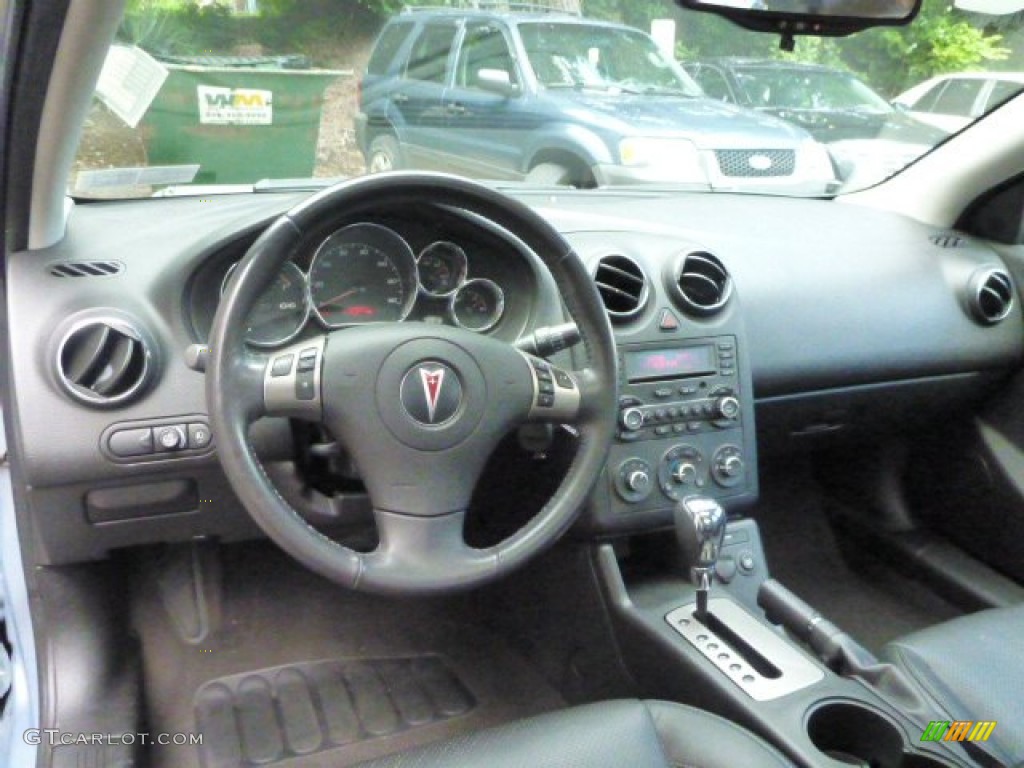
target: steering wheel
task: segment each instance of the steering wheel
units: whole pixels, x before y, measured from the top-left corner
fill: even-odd
[[[348,588],[392,594],[438,593],[476,586],[508,573],[554,542],[572,523],[603,468],[617,417],[617,375],[614,339],[602,302],[583,264],[557,231],[529,207],[496,191],[461,178],[439,174],[399,172],[362,177],[321,191],[277,219],[249,249],[220,303],[211,330],[206,378],[207,401],[221,464],[232,487],[257,524],[276,543],[309,568]],[[335,330],[262,355],[243,341],[245,317],[289,257],[341,219],[353,222],[383,209],[423,207],[424,201],[470,211],[514,234],[539,257],[554,278],[568,312],[579,328],[587,360],[583,368],[567,372],[494,338],[458,328],[411,322],[370,324]],[[373,507],[379,543],[373,552],[356,552],[315,530],[283,499],[260,464],[246,435],[250,423],[263,416],[289,416],[321,422],[346,447],[359,469]],[[562,483],[542,510],[517,532],[495,546],[478,550],[465,543],[462,526],[471,495],[488,457],[508,431],[527,421],[574,424],[579,433],[577,452]]]

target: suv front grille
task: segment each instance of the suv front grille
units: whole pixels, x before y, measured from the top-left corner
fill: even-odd
[[[795,168],[795,150],[788,150],[774,149],[770,150],[716,150],[715,154],[722,175],[729,177],[779,177],[793,175]]]

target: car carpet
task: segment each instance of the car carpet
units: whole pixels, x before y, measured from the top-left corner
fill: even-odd
[[[144,562],[133,575],[133,622],[142,644],[148,729],[151,734],[203,734],[202,746],[168,745],[150,747],[147,763],[154,768],[219,768],[266,765],[294,768],[338,768],[433,741],[566,706],[559,694],[500,638],[478,626],[469,604],[459,600],[382,598],[347,591],[303,569],[273,547],[263,542],[223,547],[223,586],[216,629],[200,642],[188,642],[157,595],[157,567]]]

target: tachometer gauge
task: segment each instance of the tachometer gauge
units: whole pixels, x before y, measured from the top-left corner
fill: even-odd
[[[337,231],[321,244],[314,257],[309,274],[309,289],[313,310],[326,326],[332,328],[365,323],[403,320],[411,310],[417,294],[416,264],[413,253],[406,241],[389,228],[373,224],[355,224]]]
[[[500,287],[492,281],[484,278],[476,278],[467,281],[452,295],[449,311],[453,322],[460,327],[479,332],[490,330],[499,322],[504,310],[504,295]]]
[[[426,247],[420,254],[417,260],[417,266],[420,289],[427,295],[438,298],[446,298],[459,288],[466,278],[468,266],[465,251],[457,244],[446,241],[438,241]]]
[[[273,282],[261,295],[246,318],[244,340],[250,344],[263,347],[276,346],[292,339],[304,326],[309,314],[305,276],[294,263],[286,262]],[[237,265],[231,267],[225,276],[221,286],[222,295]]]

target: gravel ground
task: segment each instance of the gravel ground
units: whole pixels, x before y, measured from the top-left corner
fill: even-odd
[[[340,78],[327,88],[322,111],[314,174],[318,177],[352,176],[365,174],[365,162],[356,145],[353,124],[353,119],[356,108],[358,74],[351,77]]]

